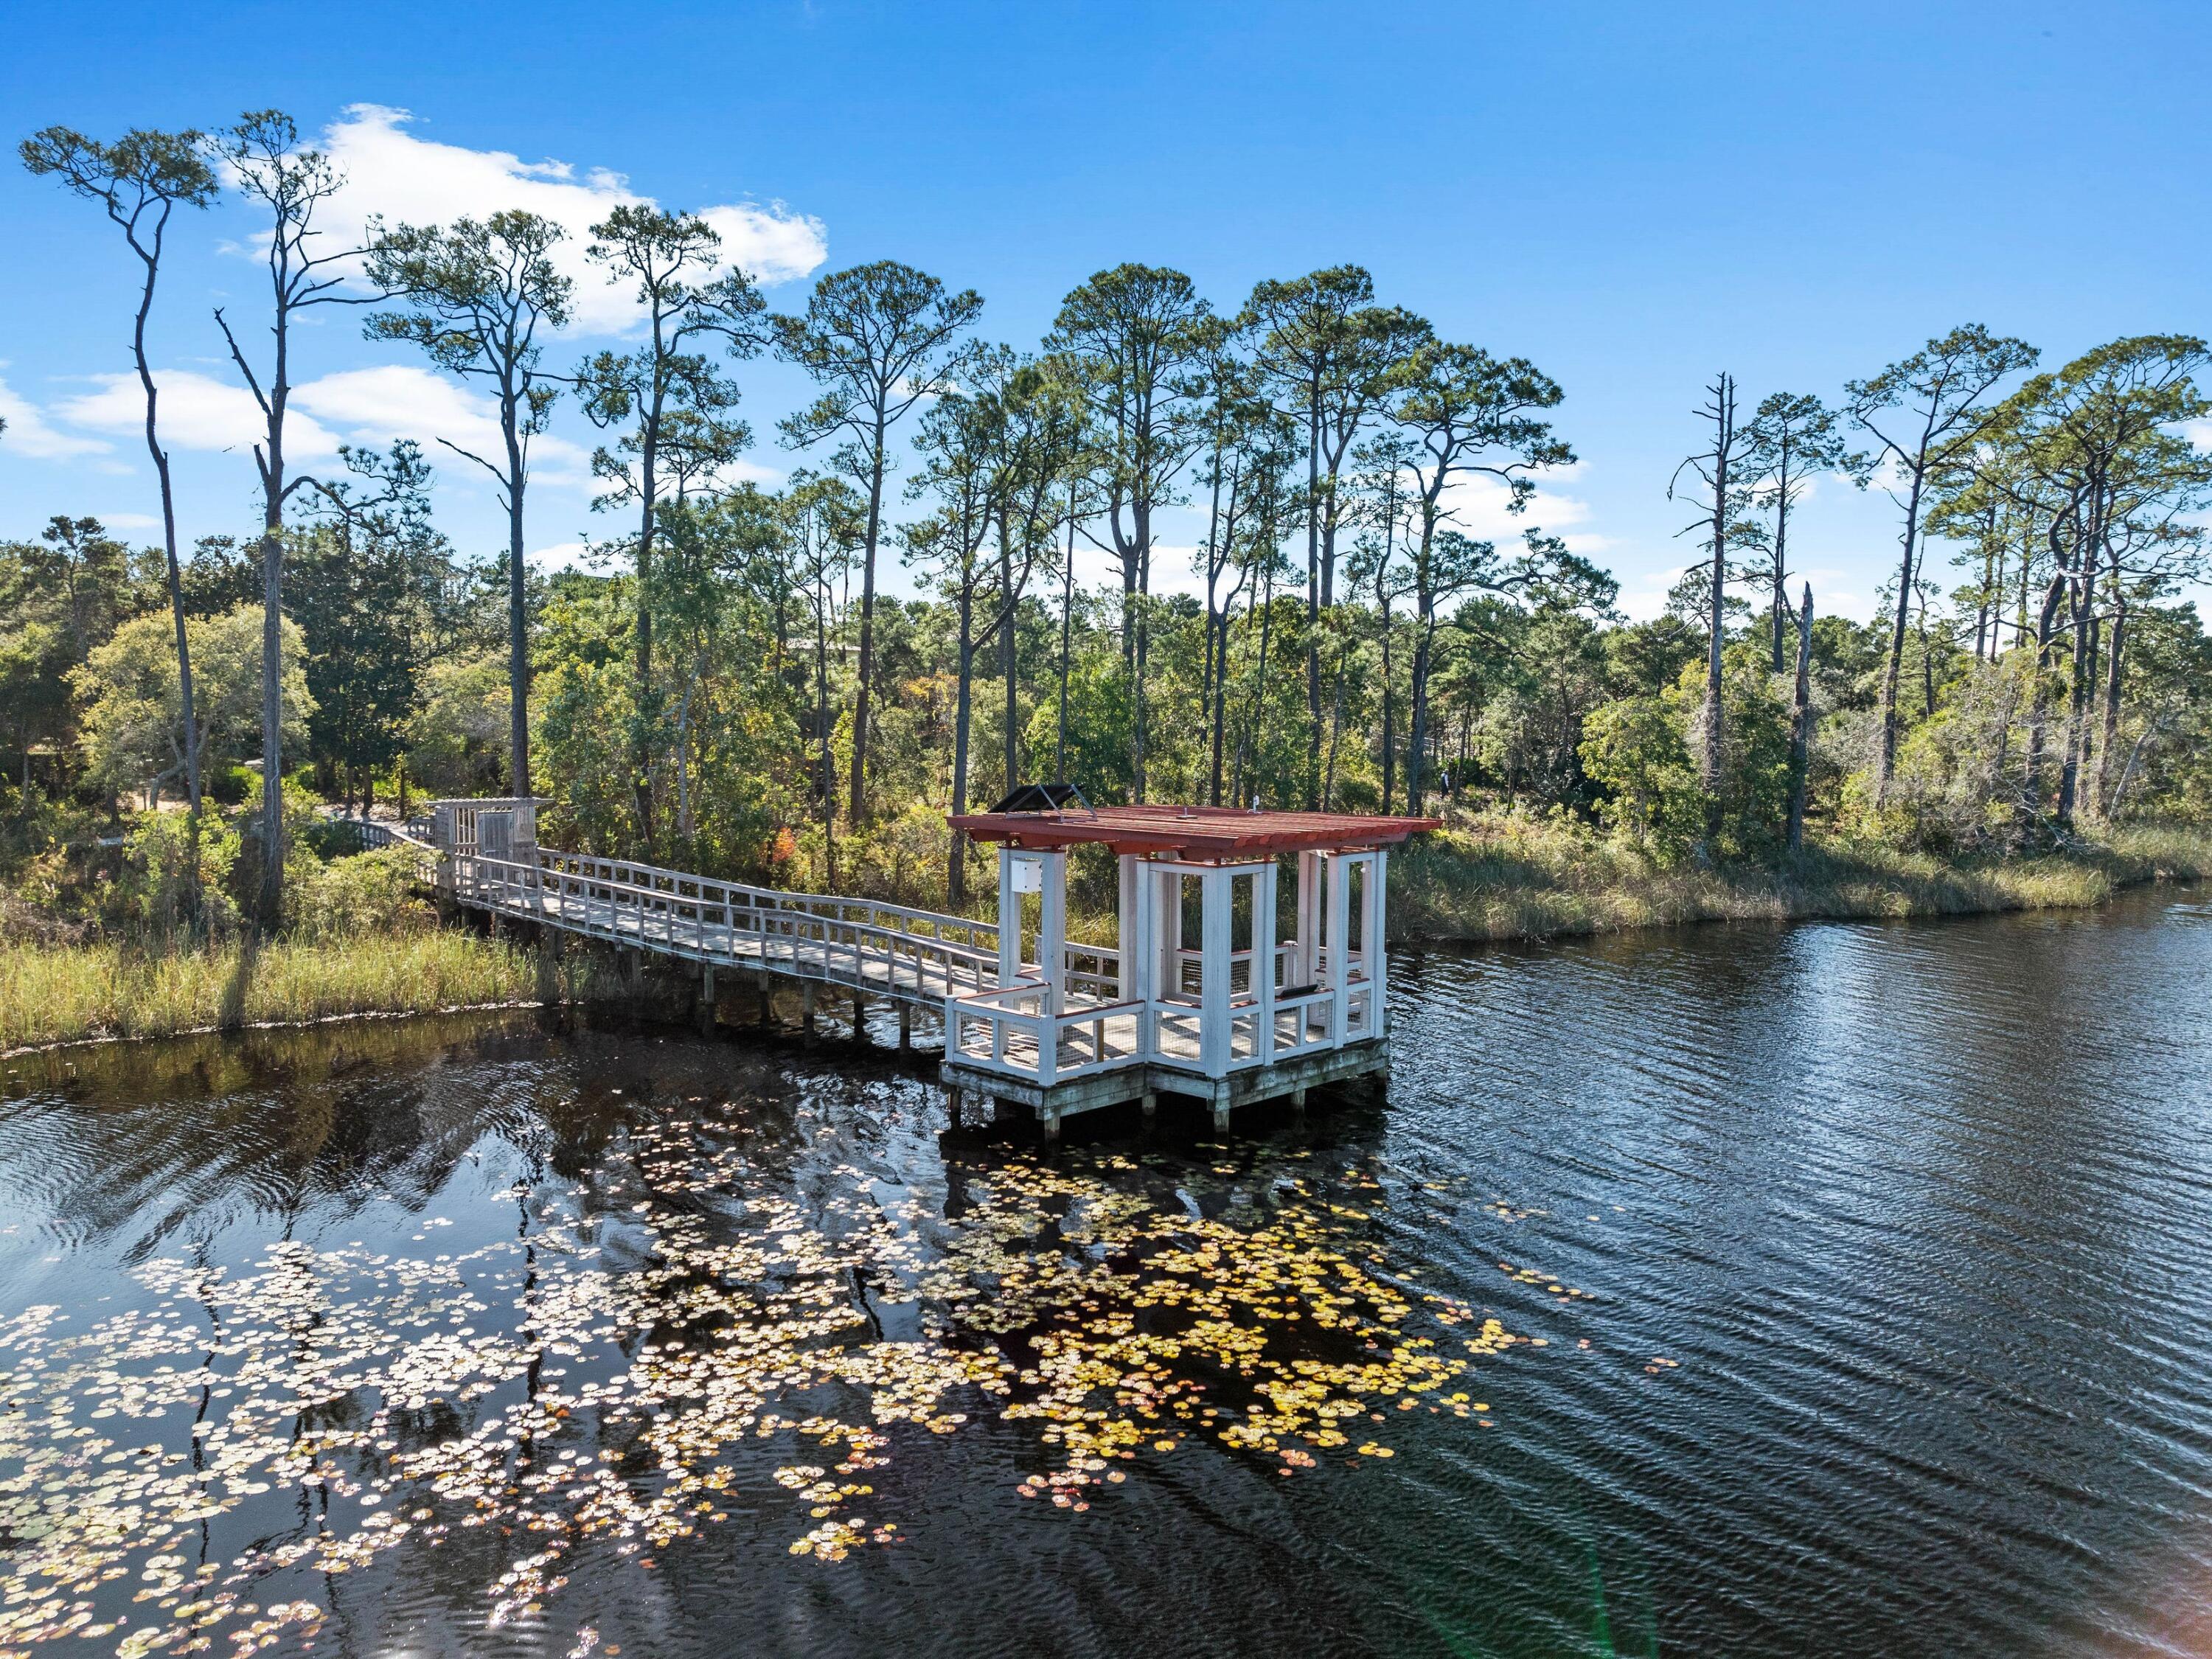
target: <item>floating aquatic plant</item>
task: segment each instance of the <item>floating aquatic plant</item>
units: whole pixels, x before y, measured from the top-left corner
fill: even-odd
[[[1496,1321],[1389,1271],[1355,1196],[1375,1182],[1249,1171],[1213,1214],[1130,1159],[1008,1164],[963,1176],[957,1205],[936,1205],[841,1164],[794,1194],[786,1174],[755,1167],[742,1128],[708,1117],[639,1125],[626,1144],[629,1173],[591,1194],[591,1209],[520,1186],[495,1200],[521,1221],[511,1237],[427,1258],[349,1244],[274,1242],[241,1272],[166,1258],[137,1270],[148,1304],[98,1318],[37,1306],[0,1326],[0,1659],[58,1636],[107,1639],[122,1656],[308,1642],[326,1610],[301,1584],[488,1529],[515,1551],[486,1592],[492,1626],[540,1610],[588,1540],[647,1566],[676,1541],[727,1516],[741,1442],[791,1449],[747,1504],[789,1505],[792,1553],[831,1561],[902,1536],[871,1477],[915,1431],[951,1436],[984,1413],[1034,1425],[1047,1459],[1016,1490],[1080,1511],[1136,1462],[1201,1437],[1294,1476],[1328,1455],[1389,1458],[1381,1424],[1394,1412],[1487,1413],[1460,1383],[1473,1361],[1516,1342]],[[904,1338],[884,1336],[881,1315],[910,1309]],[[415,1238],[433,1239],[447,1218],[425,1217]]]

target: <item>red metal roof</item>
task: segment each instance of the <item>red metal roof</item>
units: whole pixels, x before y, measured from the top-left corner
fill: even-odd
[[[1101,807],[1092,813],[1077,808],[1057,813],[985,813],[951,816],[948,822],[975,840],[1048,850],[1078,843],[1103,843],[1123,854],[1171,854],[1203,861],[1249,858],[1295,850],[1361,848],[1397,845],[1416,832],[1441,827],[1439,818],[1297,811],[1253,811],[1233,808],[1148,805]]]

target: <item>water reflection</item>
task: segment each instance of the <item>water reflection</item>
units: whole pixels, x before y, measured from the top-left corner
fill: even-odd
[[[311,1041],[198,1056],[161,1055],[147,1075],[117,1056],[116,1100],[84,1078],[9,1112],[8,1181],[49,1206],[67,1246],[41,1261],[112,1307],[33,1299],[6,1325],[0,1518],[13,1541],[0,1638],[109,1638],[125,1655],[192,1649],[204,1633],[245,1648],[328,1634],[340,1575],[392,1572],[437,1552],[447,1617],[484,1632],[576,1621],[556,1604],[575,1573],[657,1568],[671,1547],[741,1515],[753,1533],[781,1527],[783,1553],[829,1563],[910,1539],[881,1473],[983,1417],[1026,1431],[1029,1468],[1006,1482],[1013,1495],[1082,1515],[1134,1464],[1200,1440],[1293,1477],[1328,1457],[1391,1459],[1387,1410],[1492,1422],[1468,1388],[1470,1366],[1516,1344],[1498,1320],[1391,1273],[1358,1204],[1381,1188],[1358,1154],[1316,1161],[1312,1148],[1200,1148],[1212,1161],[1097,1151],[1046,1164],[928,1130],[932,1091],[823,1072],[783,1077],[757,1056],[732,1091],[728,1050],[658,1039],[554,1041],[514,1027],[472,1033],[408,1066],[400,1032],[331,1043],[310,1066]]]
[[[1389,1097],[1244,1127],[1229,1146],[1116,1120],[1054,1158],[945,1122],[941,1093],[882,1056],[487,1020],[348,1027],[17,1060],[0,1089],[1,1651],[63,1626],[115,1649],[699,1652],[2150,1653],[2196,1651],[2212,1621],[2212,906],[2146,901],[2090,917],[1706,932],[1398,960],[1398,1054]]]

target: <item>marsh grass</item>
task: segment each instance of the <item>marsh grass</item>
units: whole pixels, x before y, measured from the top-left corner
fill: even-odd
[[[2198,880],[2212,873],[2212,831],[2147,826],[2118,830],[2105,842],[2033,858],[1950,860],[1880,847],[1834,842],[1814,846],[1777,867],[1662,868],[1629,847],[1571,829],[1509,819],[1475,820],[1411,844],[1391,860],[1392,933],[1399,938],[1491,939],[1592,933],[1705,921],[1926,916],[2095,905],[2124,887],[2156,880]]]
[[[224,1027],[306,1024],[344,1015],[414,1013],[494,1005],[585,999],[599,975],[592,957],[570,951],[559,964],[541,964],[532,951],[450,927],[339,941],[272,941],[255,948],[238,943],[160,954],[108,942],[72,945],[22,942],[0,943],[0,1050],[100,1037],[149,1037]]]

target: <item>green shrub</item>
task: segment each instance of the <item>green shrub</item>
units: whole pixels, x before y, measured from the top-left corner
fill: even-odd
[[[218,937],[234,931],[240,915],[228,884],[240,848],[237,831],[214,815],[204,815],[195,836],[189,813],[154,812],[143,815],[125,837],[124,867],[112,892],[117,917],[156,939],[167,940],[185,932]]]
[[[409,849],[394,846],[325,862],[287,864],[286,927],[294,937],[313,941],[340,941],[368,935],[419,932],[433,925],[435,915],[416,891],[416,854]]]

